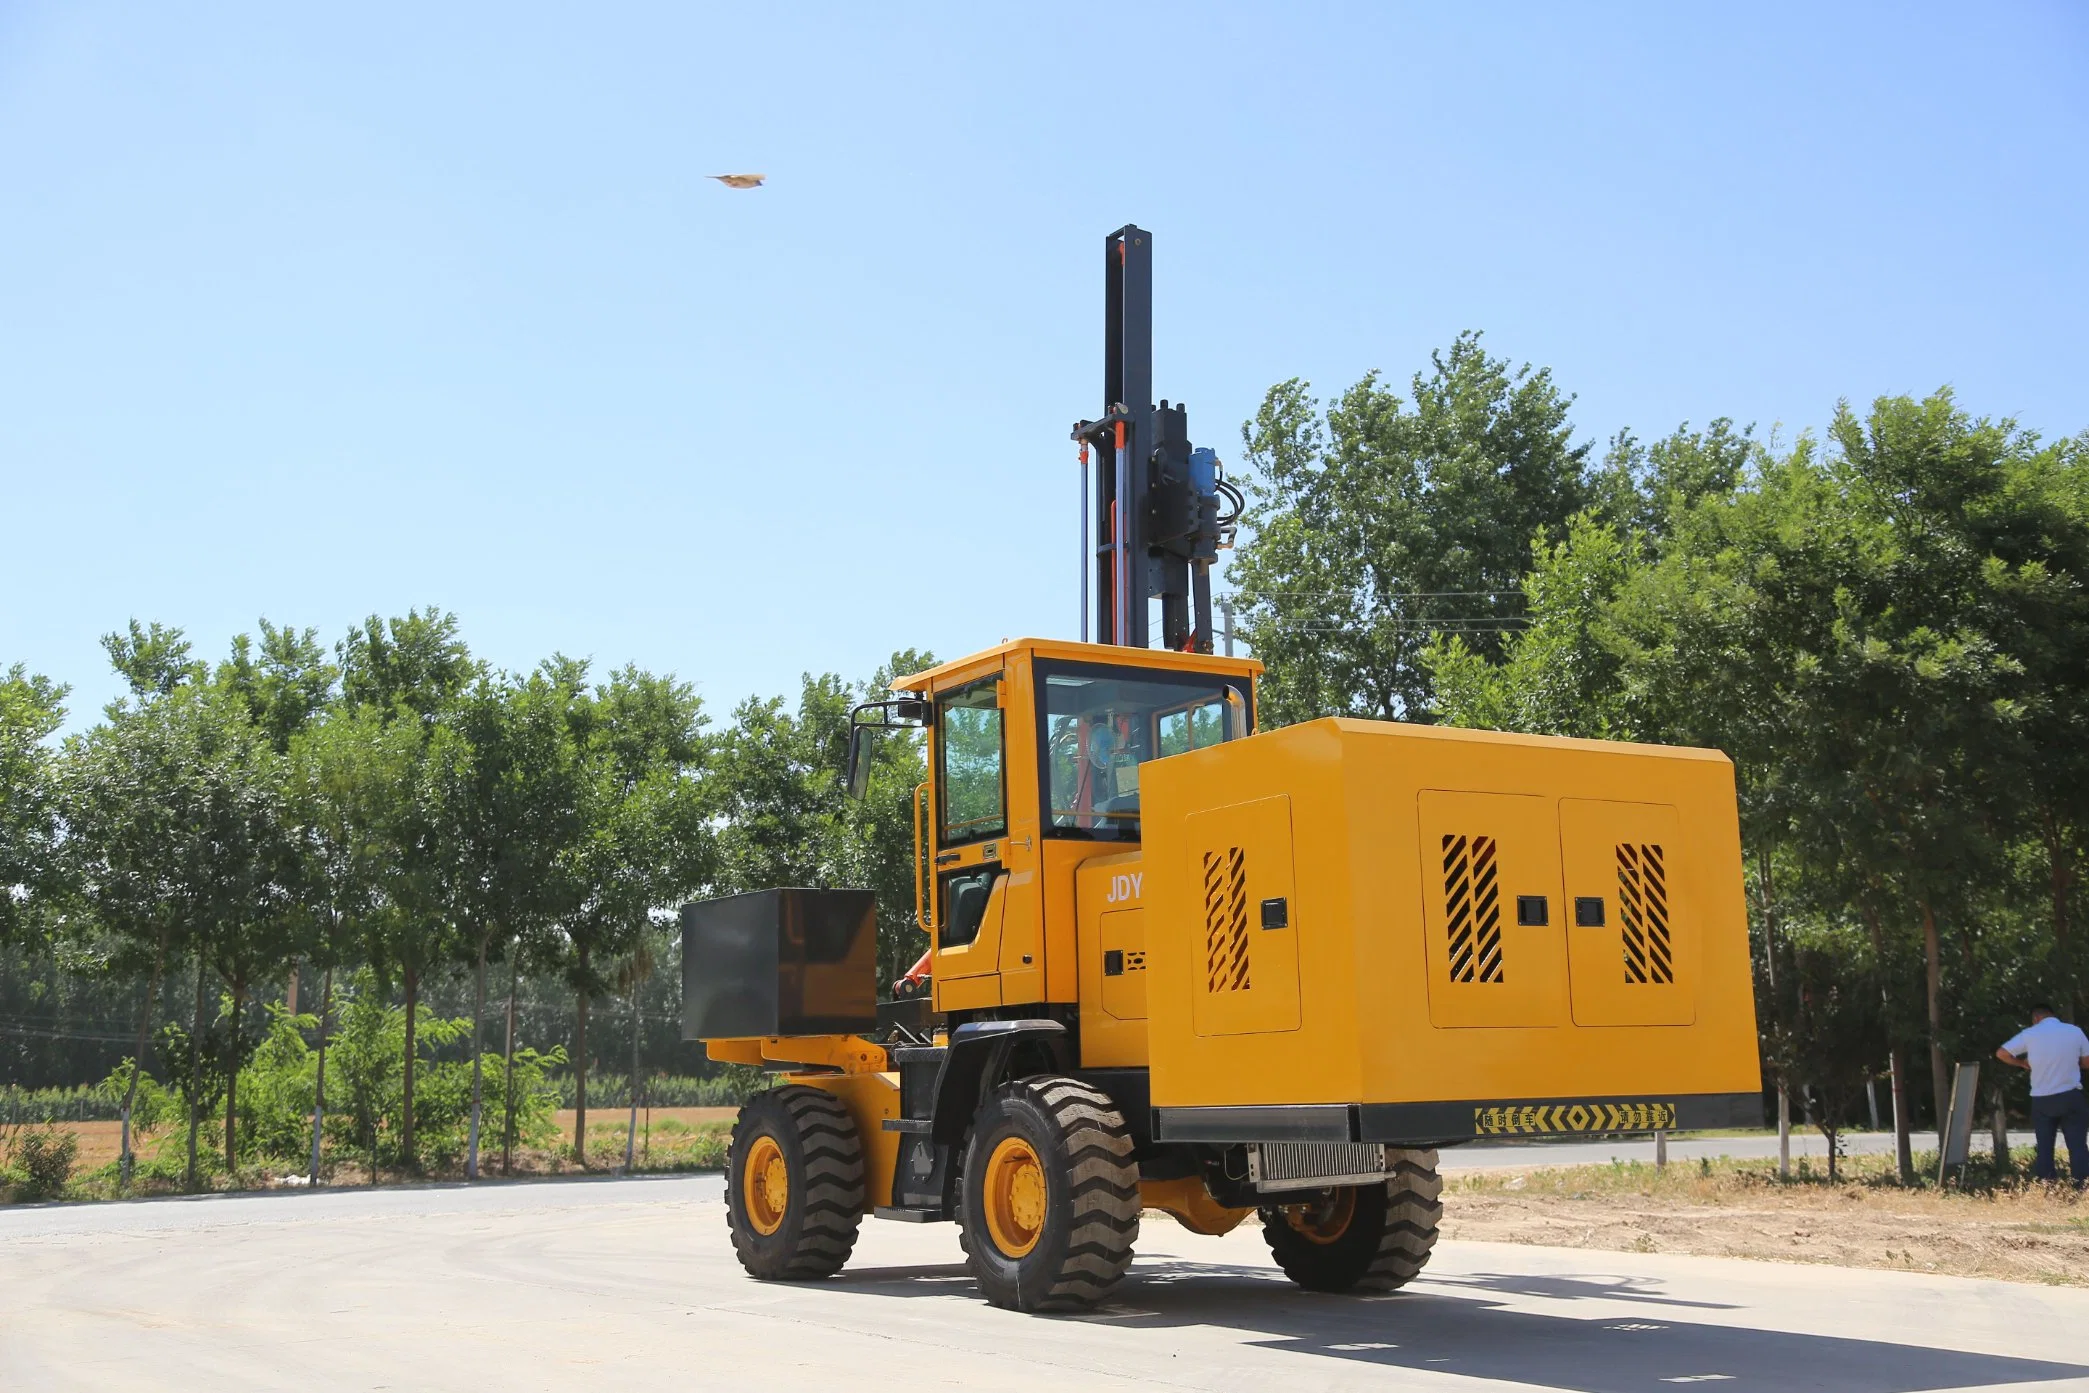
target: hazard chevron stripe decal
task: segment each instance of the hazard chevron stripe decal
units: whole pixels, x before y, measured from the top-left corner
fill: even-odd
[[[1474,1131],[1476,1135],[1527,1135],[1672,1130],[1676,1122],[1676,1107],[1673,1103],[1653,1102],[1611,1103],[1581,1100],[1570,1102],[1508,1106],[1482,1106],[1474,1108]]]

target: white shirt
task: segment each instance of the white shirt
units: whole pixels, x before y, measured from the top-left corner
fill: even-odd
[[[2012,1055],[2027,1056],[2032,1076],[2031,1096],[2038,1097],[2060,1094],[2083,1086],[2081,1061],[2089,1058],[2089,1037],[2079,1027],[2050,1016],[2020,1032],[2004,1045],[2003,1049]]]

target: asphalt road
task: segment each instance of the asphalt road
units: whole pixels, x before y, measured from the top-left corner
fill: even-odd
[[[1204,1239],[1149,1216],[1132,1273],[1105,1310],[1076,1319],[1022,1317],[984,1306],[965,1277],[952,1228],[868,1221],[853,1264],[836,1280],[803,1287],[749,1282],[729,1256],[716,1176],[283,1194],[0,1211],[0,1390],[494,1389],[799,1389],[830,1393],[868,1389],[1498,1389],[1515,1386],[1621,1393],[1707,1382],[1738,1390],[1820,1388],[1872,1393],[1970,1387],[2089,1388],[2089,1292],[1897,1273],[1447,1242],[1422,1280],[1391,1296],[1358,1299],[1300,1294],[1270,1265],[1257,1230]]]

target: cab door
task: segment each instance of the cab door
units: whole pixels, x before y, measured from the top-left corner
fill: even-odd
[[[933,1000],[938,1011],[967,1010],[1033,1000],[1029,976],[1041,984],[1043,971],[1034,910],[1036,900],[1030,838],[1011,839],[1009,750],[1022,748],[1009,703],[1010,682],[998,671],[937,693],[931,735],[933,759],[930,864],[934,898],[933,945]]]

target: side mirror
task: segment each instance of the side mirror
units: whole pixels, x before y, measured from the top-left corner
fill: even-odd
[[[845,790],[849,798],[860,801],[866,797],[870,768],[871,747],[868,737],[874,727],[852,726],[847,754]]]

